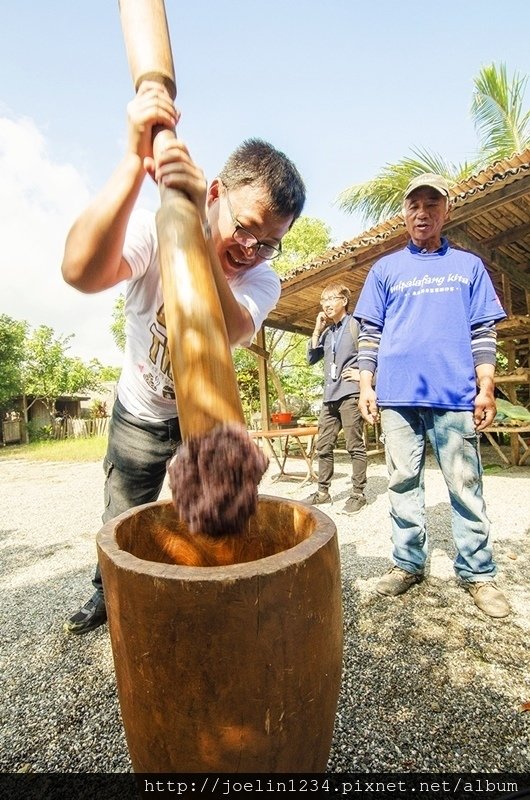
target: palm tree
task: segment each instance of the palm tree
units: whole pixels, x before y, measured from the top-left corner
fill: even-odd
[[[530,146],[530,110],[523,112],[523,102],[528,76],[521,76],[516,72],[509,81],[506,71],[506,66],[502,63],[498,69],[494,64],[483,68],[474,82],[475,86],[471,108],[471,112],[480,141],[480,157],[484,164],[489,164],[523,150]]]
[[[458,164],[449,163],[440,155],[421,148],[412,148],[412,156],[408,156],[393,164],[387,164],[375,178],[362,184],[352,185],[337,197],[338,207],[348,213],[360,211],[365,222],[376,224],[389,216],[397,214],[401,209],[403,193],[410,180],[420,173],[429,172],[441,173],[450,184],[459,182],[483,166],[523,150],[530,145],[530,111],[523,112],[523,100],[527,79],[516,74],[509,81],[504,63],[497,67],[493,64],[482,69],[474,80],[474,88],[471,112],[479,139],[478,153],[475,159]]]

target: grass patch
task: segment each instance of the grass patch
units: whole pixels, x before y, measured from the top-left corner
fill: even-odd
[[[493,463],[491,464],[483,464],[483,472],[488,474],[493,473],[504,471],[504,467],[502,465]]]
[[[0,448],[0,459],[21,459],[34,461],[83,462],[101,461],[106,451],[107,441],[107,436],[86,438],[71,438],[63,440],[35,442],[27,445],[12,445]]]

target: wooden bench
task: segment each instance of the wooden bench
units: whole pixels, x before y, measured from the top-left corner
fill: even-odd
[[[492,424],[482,431],[492,446],[506,464],[513,466],[521,466],[525,464],[530,455],[530,447],[521,434],[530,434],[530,425],[518,426],[514,426],[498,425]],[[510,434],[510,458],[508,458],[492,435],[496,433],[503,433]]]

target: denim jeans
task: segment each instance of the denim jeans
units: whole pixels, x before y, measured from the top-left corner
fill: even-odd
[[[326,493],[329,489],[334,470],[334,449],[341,427],[344,431],[346,447],[352,462],[352,494],[358,495],[363,494],[366,484],[367,458],[363,435],[364,425],[362,417],[358,407],[358,397],[350,396],[338,401],[324,402],[321,409],[318,426],[318,435],[317,444],[319,477],[318,482],[319,490]]]
[[[451,506],[452,532],[457,552],[453,568],[460,580],[472,582],[492,579],[496,572],[489,535],[490,526],[482,493],[482,469],[479,450],[479,438],[475,430],[471,412],[424,408],[395,408],[382,409],[381,419],[389,478],[389,492],[392,526],[393,557],[397,566],[411,573],[423,573],[427,555],[427,542],[424,483],[426,440],[430,442],[448,488]]]
[[[114,404],[109,429],[108,447],[103,464],[105,474],[103,522],[107,522],[122,513],[136,506],[157,500],[163,485],[167,463],[174,453],[181,439],[178,417],[156,423],[144,421],[130,414],[117,399]],[[98,564],[93,582],[97,592],[103,594],[102,582]]]

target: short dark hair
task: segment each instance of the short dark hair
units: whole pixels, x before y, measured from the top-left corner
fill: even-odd
[[[333,293],[338,296],[344,298],[346,301],[346,311],[348,308],[351,297],[351,292],[349,288],[343,284],[339,282],[331,282],[325,286],[322,290],[321,295],[321,299],[324,294],[330,295]]]
[[[293,216],[293,222],[300,216],[305,202],[306,194],[305,185],[294,163],[282,152],[276,149],[269,143],[257,138],[252,138],[244,141],[229,157],[218,176],[224,185],[230,190],[243,185],[260,184],[268,191],[271,205],[270,211],[281,217]]]

